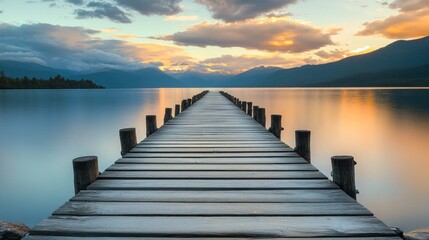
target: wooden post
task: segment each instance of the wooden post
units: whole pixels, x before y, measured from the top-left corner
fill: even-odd
[[[310,139],[311,133],[310,131],[306,130],[296,130],[295,133],[295,146],[294,151],[310,163],[311,163]]]
[[[169,121],[169,120],[173,118],[172,115],[172,108],[165,108],[164,123],[164,124]]]
[[[187,103],[187,100],[182,100],[181,105],[181,111],[182,113],[185,109],[186,111],[187,105],[186,107]]]
[[[146,134],[147,138],[149,136],[157,130],[158,130],[157,126],[156,115],[147,115],[146,118]]]
[[[247,114],[250,116],[252,116],[252,102],[247,102]]]
[[[264,128],[266,127],[266,123],[265,108],[259,108],[258,111],[258,118],[259,122]]]
[[[181,105],[177,104],[175,106],[175,117],[180,114],[180,106]]]
[[[96,180],[99,175],[98,160],[97,156],[85,156],[83,157],[75,158],[73,161],[74,183],[75,194],[77,194],[79,191],[84,190],[92,183]]]
[[[353,156],[334,156],[331,158],[332,168],[332,172],[333,182],[339,186],[345,193],[354,199],[356,199],[355,173],[354,167],[355,163]]]
[[[123,156],[126,154],[133,148],[137,145],[136,130],[135,128],[123,128],[125,129],[120,129],[119,132],[121,147],[121,155]]]
[[[282,115],[271,115],[271,127],[269,129],[270,132],[274,134],[273,135],[280,139],[281,139],[281,132],[284,128],[283,129],[281,121]]]
[[[238,100],[236,105],[237,105],[238,108],[241,108],[241,102],[242,101]]]
[[[190,107],[192,104],[192,100],[193,99],[189,98],[187,100],[187,107]]]
[[[245,113],[247,110],[247,102],[245,101],[243,101],[241,107],[241,108]]]
[[[259,107],[257,106],[253,106],[253,116],[254,120],[258,121],[258,113]]]

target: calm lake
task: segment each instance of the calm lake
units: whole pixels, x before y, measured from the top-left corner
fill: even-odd
[[[389,226],[397,226],[406,231],[429,226],[429,89],[223,89],[243,100],[251,101],[255,104],[266,108],[268,124],[272,113],[282,114],[285,128],[281,140],[294,147],[294,129],[307,129],[312,131],[312,163],[326,175],[331,176],[330,156],[342,154],[353,155],[358,163],[356,167],[357,186],[359,190],[358,201],[367,207]],[[72,171],[72,158],[85,155],[98,155],[101,172],[121,156],[118,129],[128,127],[136,127],[139,141],[145,137],[145,114],[157,114],[159,127],[161,123],[165,107],[172,107],[183,99],[198,93],[202,89],[135,89],[107,90],[7,90],[0,93],[0,220],[19,221],[32,226],[49,216],[52,212],[74,195]]]

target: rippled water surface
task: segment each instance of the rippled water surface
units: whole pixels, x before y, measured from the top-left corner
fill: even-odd
[[[367,207],[388,225],[401,227],[404,231],[429,226],[429,89],[225,89],[242,100],[252,101],[257,105],[266,107],[268,124],[270,114],[282,114],[285,128],[281,139],[293,147],[295,129],[307,129],[312,131],[312,163],[326,175],[331,175],[330,157],[339,154],[353,155],[358,163],[356,167],[357,185],[359,190],[358,201]],[[162,120],[165,107],[172,107],[183,99],[201,91],[201,89],[132,89],[108,90],[14,90],[0,91],[0,219],[11,221],[20,221],[32,226],[48,216],[74,194],[71,159],[84,155],[98,155],[101,170],[105,169],[120,157],[118,130],[125,127],[136,127],[138,138],[143,139],[145,132],[144,115],[157,114],[159,126]]]

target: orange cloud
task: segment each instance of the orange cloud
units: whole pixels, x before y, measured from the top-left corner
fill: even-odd
[[[381,35],[387,38],[394,39],[403,39],[423,37],[429,35],[429,5],[426,0],[409,1],[397,0],[390,5],[391,8],[396,8],[400,10],[399,14],[389,17],[383,20],[379,20],[364,24],[365,28],[355,35],[361,36]]]
[[[173,41],[179,45],[205,47],[209,46],[230,47],[239,47],[267,51],[289,52],[294,53],[303,52],[320,48],[329,45],[333,45],[331,35],[336,34],[331,32],[325,33],[321,29],[299,21],[293,20],[289,18],[267,18],[265,19],[253,19],[242,22],[224,23],[217,23],[213,24],[204,22],[193,26],[184,31],[166,36],[154,37],[152,38]]]

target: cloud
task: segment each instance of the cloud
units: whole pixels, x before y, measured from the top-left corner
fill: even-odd
[[[404,39],[422,37],[429,35],[429,8],[424,10],[406,12],[396,15],[387,18],[383,20],[379,20],[364,24],[365,28],[361,31],[355,35],[362,36],[381,35],[387,38],[394,39]]]
[[[182,11],[180,4],[181,0],[150,0],[146,1],[134,0],[115,0],[118,4],[122,6],[136,11],[143,15],[173,15],[178,13]]]
[[[65,0],[66,2],[76,5],[83,5],[84,1],[82,0]]]
[[[427,8],[429,7],[429,4],[427,0],[395,0],[388,6],[393,9],[398,9],[402,12],[414,11],[422,9]]]
[[[334,49],[329,51],[325,50],[321,50],[314,53],[314,54],[323,59],[326,61],[333,61],[341,59],[347,56],[347,51],[340,49]]]
[[[401,13],[394,15],[382,20],[378,20],[371,22],[364,23],[365,28],[356,34],[358,36],[362,36],[381,35],[387,38],[394,39],[404,39],[421,37],[429,35],[429,5],[427,0],[415,0],[411,1],[407,0],[396,0],[389,4],[389,8],[398,9]]]
[[[179,64],[185,62],[191,63],[193,61],[184,50],[179,47],[159,44],[145,43],[133,43],[122,40],[103,40],[96,37],[99,32],[94,30],[77,27],[68,27],[46,24],[29,24],[18,26],[6,24],[0,24],[0,59],[35,62],[56,68],[61,68],[79,71],[92,71],[106,68],[117,69],[135,69],[152,66],[158,66],[162,65],[167,68],[173,64]]]
[[[112,20],[113,21],[121,23],[130,23],[132,22],[130,18],[128,13],[126,13],[117,7],[109,3],[99,2],[91,2],[86,5],[86,7],[93,9],[91,10],[77,9],[75,13],[78,19],[97,18],[107,18]]]
[[[325,33],[320,29],[304,23],[286,18],[267,18],[269,19],[249,20],[244,22],[226,23],[220,23],[212,24],[207,22],[195,25],[182,32],[178,32],[171,35],[152,37],[156,39],[173,41],[177,44],[181,45],[205,47],[209,46],[230,47],[240,47],[248,49],[253,49],[269,51],[290,52],[296,53],[316,49],[333,43],[330,37],[332,33]]]
[[[245,20],[254,18],[261,15],[268,13],[281,8],[287,5],[297,2],[297,0],[233,0],[194,0],[198,3],[205,5],[212,14],[213,18],[225,21],[226,22],[233,22]]]

